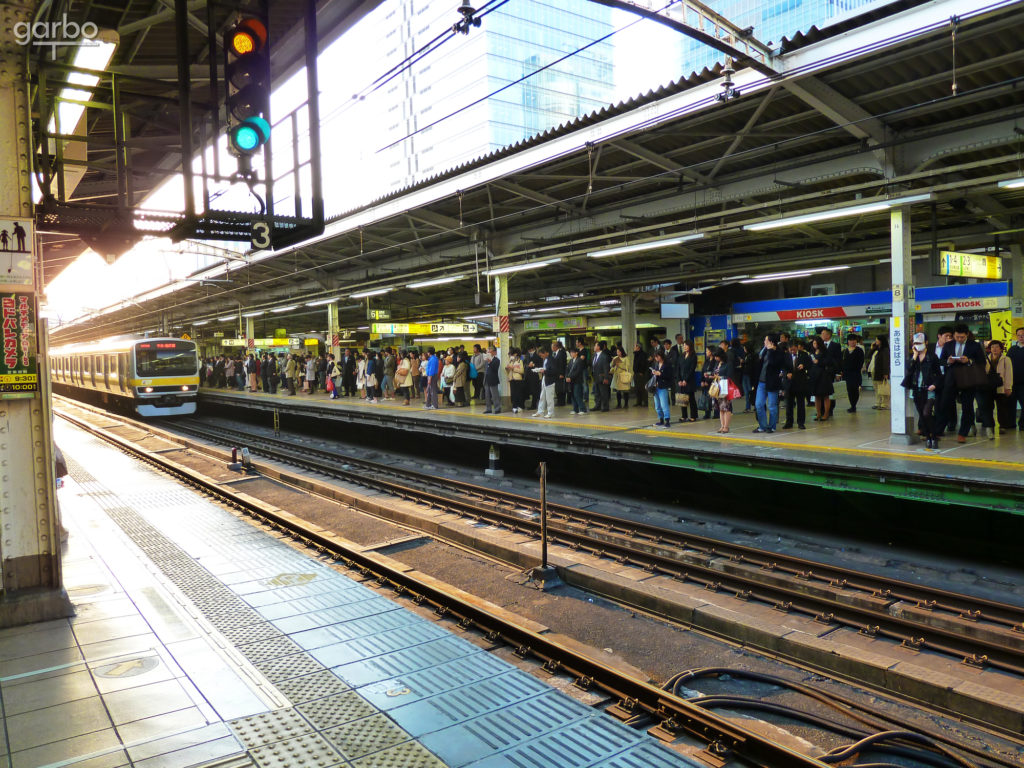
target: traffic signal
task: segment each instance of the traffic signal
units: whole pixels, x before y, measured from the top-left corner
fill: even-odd
[[[269,120],[270,73],[269,64],[269,50],[266,24],[254,15],[241,18],[226,31],[224,40],[226,103],[229,151],[241,158],[249,158],[269,141],[271,130]]]

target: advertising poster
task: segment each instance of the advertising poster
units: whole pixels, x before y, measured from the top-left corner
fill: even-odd
[[[39,390],[34,297],[31,293],[13,292],[0,295],[0,319],[3,336],[3,354],[0,360],[0,398],[8,399],[31,396]]]

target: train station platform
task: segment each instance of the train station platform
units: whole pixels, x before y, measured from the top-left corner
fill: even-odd
[[[566,454],[639,462],[752,479],[763,478],[825,489],[878,494],[915,501],[968,506],[1024,515],[1024,433],[1010,432],[993,439],[971,438],[961,445],[952,436],[942,441],[939,450],[926,449],[923,442],[902,444],[890,438],[889,412],[873,410],[863,401],[856,414],[847,414],[845,401],[840,398],[835,416],[826,422],[814,422],[809,411],[805,429],[779,430],[770,434],[752,433],[757,425],[753,414],[735,413],[729,434],[718,434],[718,419],[679,423],[679,409],[674,406],[672,429],[654,429],[654,408],[633,408],[573,416],[569,407],[557,408],[552,419],[531,417],[533,412],[484,414],[482,405],[425,410],[418,401],[404,407],[399,400],[371,403],[358,398],[329,399],[326,394],[272,394],[202,388],[199,398],[201,412],[225,416],[238,409],[269,415],[276,411],[287,429],[289,416],[401,430],[425,428],[449,438]]]
[[[555,689],[438,622],[408,608],[219,505],[70,425],[57,421],[55,432],[72,474],[59,494],[64,523],[70,532],[63,558],[65,584],[77,611],[73,618],[0,631],[0,699],[5,727],[0,738],[0,761],[15,768],[87,768],[216,766],[223,768],[334,766],[414,768],[533,765],[669,768],[697,764],[646,735]],[[573,744],[572,760],[559,745]]]

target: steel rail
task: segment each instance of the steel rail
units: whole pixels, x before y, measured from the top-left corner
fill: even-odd
[[[892,615],[883,607],[876,610],[860,607],[784,585],[770,584],[710,567],[710,556],[722,554],[712,549],[707,563],[684,561],[667,554],[637,549],[635,544],[597,538],[582,531],[554,527],[549,523],[549,529],[554,529],[548,540],[601,557],[613,557],[619,564],[632,565],[682,581],[692,582],[712,591],[723,590],[742,600],[757,600],[786,612],[797,612],[828,624],[846,625],[870,636],[883,636],[916,650],[929,649],[976,666],[988,665],[1024,678],[1024,651],[956,630],[926,625],[908,618]],[[477,500],[439,494],[386,479],[386,475],[412,477],[418,482],[451,486],[460,483],[361,459],[352,459],[308,446],[297,447],[285,441],[259,436],[263,455],[387,492],[393,495],[479,521],[483,520],[502,528],[539,537],[541,524],[532,518],[535,512],[522,504],[523,498],[509,494],[508,500],[531,517],[498,509],[482,510]],[[174,423],[178,428],[204,438],[225,443],[224,433],[232,433],[252,442],[253,436],[220,427],[212,428],[191,421]],[[339,461],[350,465],[358,463],[375,473],[372,478],[335,465]],[[581,510],[572,511],[583,516],[591,515]],[[481,489],[492,495],[497,495],[490,489]],[[324,458],[312,458],[309,454],[317,454]],[[662,533],[672,532],[654,528]]]
[[[710,558],[721,557],[767,570],[784,572],[807,582],[816,582],[829,587],[843,587],[863,592],[880,599],[906,602],[928,611],[942,611],[972,622],[989,622],[1024,633],[1024,608],[983,598],[966,596],[962,594],[788,555],[779,554],[697,534],[688,534],[641,522],[627,521],[614,516],[549,502],[547,506],[550,517],[636,538],[644,538],[658,545],[673,546],[702,553]],[[303,459],[302,453],[318,456],[325,460],[361,467],[377,476],[390,475],[431,486],[440,486],[511,508],[539,513],[539,501],[519,494],[354,457],[345,456],[323,449],[307,446],[297,449],[294,443],[260,435],[258,443]],[[217,426],[218,436],[207,426],[190,420],[175,423],[173,427],[224,443],[229,435],[239,442],[253,442],[253,436],[238,430]],[[333,472],[345,472],[334,466]]]
[[[687,734],[707,744],[708,757],[717,765],[733,755],[764,768],[826,768],[825,764],[732,723],[649,683],[639,680],[491,611],[487,607],[452,594],[441,587],[388,564],[373,554],[346,547],[330,534],[317,527],[307,525],[247,495],[238,493],[162,455],[148,451],[127,440],[58,409],[59,415],[70,423],[268,525],[366,576],[373,576],[378,585],[392,588],[397,597],[406,596],[418,605],[429,603],[440,617],[450,618],[463,628],[474,626],[491,642],[500,640],[512,647],[520,657],[532,656],[544,662],[544,668],[551,673],[563,672],[575,679],[575,684],[584,689],[595,686],[618,700],[618,710],[632,714],[645,713],[658,721],[660,731],[668,736]]]

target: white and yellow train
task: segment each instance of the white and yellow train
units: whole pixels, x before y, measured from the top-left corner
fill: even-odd
[[[96,400],[106,406],[113,405],[124,407],[144,417],[195,414],[199,386],[197,349],[193,341],[174,338],[148,338],[144,339],[127,339],[103,343],[79,344],[56,348],[50,351],[51,378],[55,391],[75,398]]]

